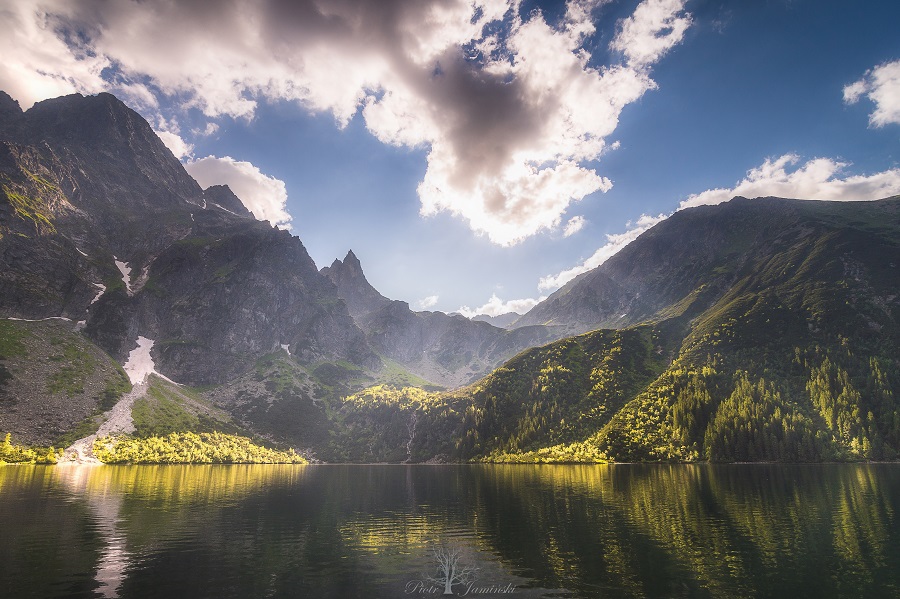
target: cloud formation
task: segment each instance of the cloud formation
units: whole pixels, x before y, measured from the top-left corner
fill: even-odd
[[[691,15],[683,13],[684,0],[645,0],[636,9],[632,16],[622,20],[617,34],[610,45],[611,49],[622,53],[630,66],[644,67],[654,64],[672,47],[681,42],[692,22]]]
[[[731,188],[718,188],[691,195],[679,204],[679,209],[703,205],[719,204],[738,196],[750,198],[770,196],[797,199],[849,201],[854,200],[876,200],[900,193],[900,169],[895,168],[870,175],[858,175],[841,178],[840,174],[850,164],[826,158],[814,158],[800,165],[801,159],[795,154],[787,154],[774,159],[768,158],[759,166],[748,171],[747,176]]]
[[[538,11],[520,14],[520,0],[341,0],[231,0],[220,2],[108,2],[101,0],[38,0],[3,9],[10,34],[1,41],[0,88],[5,88],[25,106],[38,99],[72,91],[92,93],[106,88],[127,96],[136,107],[157,111],[162,99],[200,110],[209,117],[252,118],[260,101],[295,101],[311,111],[331,113],[340,127],[361,114],[370,132],[386,144],[427,149],[427,170],[418,187],[422,215],[451,212],[497,244],[510,245],[539,232],[557,227],[570,204],[613,185],[590,164],[600,157],[624,107],[656,87],[648,69],[682,39],[691,22],[682,0],[643,0],[632,15],[622,21],[610,48],[624,59],[620,63],[595,66],[586,45],[595,31],[593,20],[605,0],[569,0],[564,17],[552,24]]]
[[[456,311],[467,318],[472,318],[479,315],[498,316],[509,313],[523,314],[527,312],[536,305],[546,299],[546,295],[535,299],[531,298],[517,299],[504,301],[495,294],[492,294],[491,298],[483,305],[474,309],[467,306],[463,306]]]
[[[174,155],[178,160],[183,160],[191,157],[194,149],[193,145],[185,141],[179,134],[169,131],[155,131],[156,134]]]
[[[843,92],[844,102],[848,104],[855,104],[864,96],[875,104],[875,110],[870,114],[869,121],[872,127],[882,127],[889,124],[900,124],[900,59],[876,67],[866,72],[862,78],[855,82],[844,87]]]
[[[578,215],[571,218],[566,224],[563,230],[563,237],[569,237],[580,231],[584,226],[587,222],[583,216]]]
[[[285,208],[287,194],[284,182],[278,179],[264,174],[254,165],[245,161],[238,161],[228,156],[220,157],[208,156],[185,164],[186,169],[204,189],[213,185],[226,184],[258,220],[266,220],[282,229],[290,229],[289,223],[292,218]]]
[[[656,216],[643,215],[623,233],[606,235],[607,243],[601,247],[591,256],[580,264],[576,266],[553,275],[548,275],[539,279],[538,288],[543,291],[553,290],[561,287],[579,275],[598,267],[634,240],[641,234],[659,222],[666,219],[669,215],[661,214]]]
[[[438,303],[439,297],[438,295],[432,295],[421,299],[417,303],[417,307],[421,310],[428,310],[433,307]]]
[[[18,101],[24,110],[41,100],[77,92],[92,94],[108,89],[109,85],[101,76],[104,69],[110,66],[108,57],[90,54],[66,28],[71,16],[62,3],[51,11],[45,11],[32,3],[20,2],[6,2],[0,9],[0,22],[4,22],[4,33],[0,38],[0,53],[4,58],[0,63],[0,87]]]

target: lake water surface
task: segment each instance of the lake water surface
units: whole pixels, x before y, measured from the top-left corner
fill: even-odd
[[[453,595],[473,597],[900,597],[900,465],[631,465],[575,466],[479,465],[465,466],[0,466],[0,597],[254,598],[259,597],[362,598],[442,597],[447,585],[439,563],[455,560],[457,578],[449,585]]]

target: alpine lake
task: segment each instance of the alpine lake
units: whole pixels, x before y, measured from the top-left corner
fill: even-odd
[[[470,597],[596,597],[601,598],[748,597],[900,597],[900,464],[739,465],[616,465],[336,465],[0,466],[0,597],[246,598],[269,597],[350,598]]]

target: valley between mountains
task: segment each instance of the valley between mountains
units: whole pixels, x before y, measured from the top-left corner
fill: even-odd
[[[414,462],[796,461],[897,460],[900,449],[900,197],[861,203],[768,198],[744,199],[679,211],[653,227],[596,269],[579,276],[523,316],[487,322],[452,314],[412,310],[407,303],[386,298],[367,281],[361,260],[352,252],[319,270],[298,238],[255,219],[227,186],[200,187],[141,117],[110,94],[68,96],[40,102],[24,113],[10,97],[0,92],[0,427],[19,445],[66,447],[78,459],[89,459],[101,437],[109,444],[195,437],[213,445],[245,437],[303,459],[333,462]]]

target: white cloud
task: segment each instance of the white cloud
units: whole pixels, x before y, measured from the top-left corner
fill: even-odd
[[[622,53],[630,66],[643,67],[655,63],[674,46],[681,42],[692,22],[691,15],[684,13],[685,0],[644,0],[636,9],[633,15],[622,20],[617,34],[610,45],[611,49]]]
[[[367,0],[304,0],[265,3],[237,0],[228,3],[164,2],[105,2],[101,0],[37,0],[6,11],[10,34],[1,42],[0,84],[22,102],[65,92],[116,89],[152,112],[158,95],[214,117],[252,118],[259,101],[295,101],[313,112],[330,112],[341,127],[360,113],[371,133],[387,144],[426,148],[428,167],[418,188],[423,216],[446,211],[466,219],[473,230],[487,235],[494,243],[510,245],[536,233],[558,227],[567,208],[588,195],[610,189],[613,183],[585,164],[600,158],[625,106],[655,87],[648,68],[681,40],[691,21],[678,0],[644,0],[622,24],[613,45],[627,63],[593,67],[587,43],[595,31],[592,12],[603,0],[571,1],[559,23],[548,23],[538,10],[521,17],[519,0],[383,0],[375,4]],[[64,40],[66,31],[78,32],[78,44]]]
[[[199,136],[203,136],[207,137],[213,135],[219,131],[219,125],[214,122],[207,122],[204,129],[192,129],[192,134]]]
[[[227,184],[257,219],[269,221],[274,225],[284,229],[290,229],[289,223],[292,218],[285,209],[287,194],[284,182],[278,179],[264,174],[255,166],[249,162],[236,160],[228,156],[222,157],[207,156],[187,163],[184,167],[198,182],[204,188],[214,185]]]
[[[190,158],[193,152],[193,145],[188,143],[178,134],[168,131],[154,131],[157,135],[179,160]]]
[[[578,215],[571,218],[566,224],[564,228],[563,233],[564,237],[568,237],[573,235],[581,230],[587,222],[583,216]]]
[[[736,196],[752,198],[770,196],[799,199],[837,200],[874,200],[900,193],[900,169],[891,169],[870,175],[858,175],[842,178],[838,176],[849,164],[827,158],[815,158],[799,166],[800,157],[794,154],[787,154],[775,159],[766,159],[762,165],[748,171],[747,176],[731,188],[718,188],[691,195],[679,205],[679,210],[694,206],[723,203]]]
[[[496,294],[492,294],[491,298],[483,305],[474,309],[467,306],[463,306],[456,311],[469,319],[479,315],[498,316],[512,312],[513,313],[523,314],[527,312],[536,305],[546,299],[546,296],[542,296],[536,299],[532,298],[517,299],[505,301],[499,298]]]
[[[870,125],[876,127],[882,127],[888,124],[900,124],[900,60],[885,63],[866,72],[861,79],[847,86],[843,90],[844,103],[853,104],[858,102],[864,95],[875,104],[875,109],[869,116]]]
[[[664,214],[656,216],[642,215],[635,224],[629,223],[630,228],[623,233],[606,235],[607,243],[601,247],[590,257],[579,265],[556,274],[542,277],[539,282],[538,287],[542,290],[551,290],[561,287],[579,275],[594,269],[603,263],[637,238],[641,234],[669,216]]]
[[[421,299],[417,303],[417,305],[420,310],[427,310],[433,307],[438,303],[439,297],[438,295],[432,295]]]

